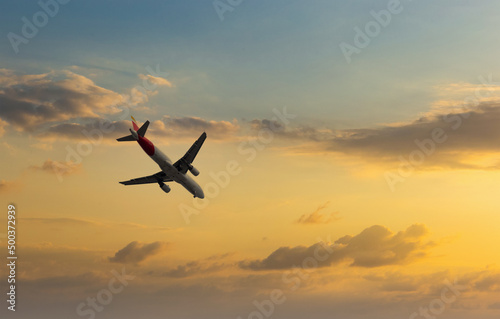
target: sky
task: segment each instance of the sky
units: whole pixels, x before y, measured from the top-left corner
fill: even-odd
[[[500,245],[498,203],[500,172],[500,81],[499,46],[500,5],[497,1],[447,0],[306,1],[290,0],[131,1],[19,0],[0,4],[0,137],[1,259],[0,281],[4,298],[10,298],[7,226],[11,204],[16,212],[16,299],[15,313],[3,302],[1,318],[168,318],[295,319],[498,318],[500,314],[500,259],[494,248]],[[156,185],[125,186],[117,182],[157,173],[160,169],[136,143],[116,143],[131,128],[130,115],[140,123],[152,122],[145,136],[173,160],[180,158],[203,131],[209,135],[193,164],[202,173],[194,178],[204,190],[206,199],[197,199],[176,183],[167,195]]]

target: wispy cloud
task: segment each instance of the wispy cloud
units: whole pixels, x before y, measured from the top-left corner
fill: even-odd
[[[159,136],[191,137],[195,134],[205,131],[213,139],[230,139],[235,137],[239,131],[240,127],[237,120],[233,120],[232,122],[226,121],[221,121],[209,120],[198,117],[175,117],[165,116],[161,119],[152,123],[152,134]]]
[[[37,217],[39,218],[22,218],[23,222],[32,223],[37,223],[55,225],[61,225],[70,227],[73,226],[94,226],[99,225],[99,223],[93,221],[74,218],[68,218],[64,217],[56,218],[43,218]]]
[[[91,142],[95,143],[108,142],[115,143],[117,138],[126,134],[131,126],[130,122],[126,121],[108,121],[103,118],[99,118],[95,119],[80,119],[79,122],[59,123],[54,124],[39,132],[36,136],[40,139],[44,141],[50,142],[63,140]]]
[[[48,143],[44,143],[40,142],[40,143],[31,144],[30,146],[33,148],[34,148],[46,151],[51,150],[53,149],[53,145]]]
[[[0,179],[0,194],[6,193],[9,192],[16,190],[19,186],[18,182],[14,181],[11,181],[2,179],[1,181]]]
[[[321,212],[329,206],[330,202],[329,201],[319,206],[314,212],[303,214],[297,221],[297,223],[302,224],[327,224],[331,222],[336,221],[340,219],[338,216],[338,212],[325,213]]]
[[[8,151],[9,154],[13,155],[17,153],[17,148],[8,143],[4,141],[0,145],[1,147]]]
[[[231,122],[210,120],[197,117],[172,117],[165,116],[160,120],[152,120],[147,132],[147,136],[153,138],[174,138],[180,141],[196,138],[203,132],[207,132],[212,140],[234,140],[238,135],[240,127],[237,120]],[[120,137],[127,133],[132,124],[128,121],[108,121],[102,117],[98,119],[85,119],[78,122],[64,123],[57,123],[50,126],[36,135],[41,140],[50,142],[60,140],[68,140],[90,142],[94,140],[98,140],[98,142],[116,144],[116,138]],[[101,128],[105,126],[104,130]]]
[[[155,226],[126,222],[97,221],[93,220],[77,218],[63,217],[39,217],[35,218],[23,217],[22,219],[23,223],[33,223],[51,225],[55,225],[67,227],[74,227],[78,226],[95,227],[111,228],[112,227],[134,229],[141,229],[149,231],[159,231],[180,230],[171,227]]]
[[[2,137],[5,133],[5,128],[6,128],[8,124],[9,123],[5,121],[1,119],[0,119],[0,137]]]
[[[132,263],[136,264],[141,262],[153,256],[158,254],[166,249],[168,245],[167,243],[157,241],[149,244],[145,243],[141,243],[137,241],[133,241],[127,245],[127,246],[116,252],[114,256],[108,258],[110,262],[127,264],[125,263]]]
[[[220,255],[215,255],[204,259],[192,261],[179,265],[172,269],[165,271],[160,274],[162,276],[176,278],[182,278],[189,277],[201,274],[205,274],[222,270],[235,265],[232,263],[223,261],[228,257],[233,254],[222,254]]]
[[[143,74],[139,74],[139,78],[143,80],[146,80],[155,85],[160,86],[165,86],[170,87],[170,88],[174,86],[171,82],[166,79],[162,77],[156,76],[154,76],[150,74],[145,75]]]
[[[30,166],[30,169],[37,171],[41,171],[52,174],[55,174],[59,176],[64,176],[74,174],[80,172],[82,168],[82,163],[78,164],[73,162],[68,162],[54,161],[48,158],[43,164]]]

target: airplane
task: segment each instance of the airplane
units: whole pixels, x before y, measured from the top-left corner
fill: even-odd
[[[142,148],[160,167],[161,171],[155,174],[126,181],[119,182],[124,185],[131,185],[157,183],[165,193],[169,193],[171,188],[164,183],[174,181],[180,184],[195,197],[202,199],[205,197],[202,189],[187,173],[189,170],[194,176],[198,176],[200,172],[195,167],[191,165],[208,135],[204,132],[185,154],[184,156],[174,163],[150,141],[144,136],[150,123],[148,120],[139,128],[134,118],[132,117],[133,130],[129,129],[132,134],[116,139],[120,142],[127,141],[137,141]]]

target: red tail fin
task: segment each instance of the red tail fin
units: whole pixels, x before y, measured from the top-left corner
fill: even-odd
[[[135,119],[131,116],[132,120],[133,127],[136,132],[139,128],[137,124],[136,123]]]

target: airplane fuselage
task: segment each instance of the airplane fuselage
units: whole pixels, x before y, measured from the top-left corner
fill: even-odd
[[[200,198],[204,198],[204,194],[202,188],[190,177],[188,175],[178,171],[176,167],[173,166],[172,162],[168,156],[167,156],[153,144],[150,140],[143,136],[137,135],[137,141],[138,143],[148,156],[150,156],[159,166],[162,171],[174,181],[180,184],[194,196]]]

